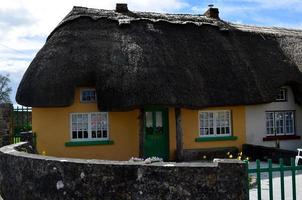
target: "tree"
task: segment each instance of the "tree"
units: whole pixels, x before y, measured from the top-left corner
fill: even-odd
[[[10,98],[10,94],[12,90],[12,88],[8,86],[10,82],[9,75],[1,75],[0,73],[0,103],[9,103],[11,102]]]

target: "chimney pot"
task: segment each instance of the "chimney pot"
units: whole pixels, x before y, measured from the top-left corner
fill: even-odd
[[[205,16],[210,18],[219,19],[219,12],[218,8],[216,8],[210,7],[204,14]]]
[[[116,3],[116,12],[123,13],[128,12],[128,8],[126,3]]]

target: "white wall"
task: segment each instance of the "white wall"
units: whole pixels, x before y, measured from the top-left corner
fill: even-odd
[[[275,141],[263,141],[263,138],[267,136],[266,133],[266,117],[265,112],[275,110],[295,110],[295,131],[296,135],[302,136],[302,106],[295,103],[293,93],[290,87],[286,87],[287,89],[287,102],[274,102],[266,104],[254,105],[246,106],[246,125],[247,143],[252,144],[271,147],[275,147]],[[302,148],[302,139],[298,140],[280,140],[280,149],[296,150],[298,147]]]

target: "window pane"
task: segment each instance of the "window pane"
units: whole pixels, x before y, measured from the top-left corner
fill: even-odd
[[[230,134],[230,112],[228,111],[221,111],[219,112],[218,112],[216,120],[216,134]]]
[[[200,135],[208,135],[213,134],[213,113],[209,112],[200,112]]]
[[[107,138],[107,130],[104,130],[103,133],[103,138]]]
[[[75,139],[77,138],[77,131],[72,131],[72,138]]]
[[[81,123],[82,121],[82,114],[77,114],[77,123]]]
[[[72,114],[72,123],[76,123],[77,121],[77,115],[76,114]]]
[[[94,129],[92,132],[92,138],[96,138],[96,131]]]
[[[163,118],[162,117],[162,112],[156,112],[156,127],[162,127],[163,126],[162,123]]]
[[[286,88],[280,88],[277,95],[276,96],[276,100],[279,101],[285,101],[286,100],[287,92]]]
[[[274,134],[274,113],[272,112],[266,112],[266,122],[267,134]]]
[[[146,122],[146,126],[147,128],[152,127],[153,127],[153,125],[152,112],[146,112],[145,115]]]
[[[88,138],[88,131],[84,131],[84,138]]]
[[[76,131],[77,129],[77,123],[72,123],[72,131]]]
[[[230,128],[228,127],[226,127],[226,134],[230,134]]]
[[[94,90],[82,90],[81,93],[81,101],[86,102],[95,102],[96,100],[96,91]]]
[[[101,130],[98,130],[97,133],[97,138],[101,138]]]
[[[275,112],[275,116],[276,132],[278,134],[284,134],[284,113],[282,112]]]
[[[285,130],[286,134],[294,134],[294,113],[292,112],[285,112]]]

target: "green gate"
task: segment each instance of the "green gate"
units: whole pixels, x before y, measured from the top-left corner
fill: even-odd
[[[261,175],[262,173],[266,173],[268,174],[269,186],[269,199],[272,200],[274,199],[273,182],[273,172],[279,172],[280,174],[280,184],[281,200],[284,200],[289,198],[290,197],[285,197],[285,191],[284,176],[284,172],[289,171],[291,172],[291,176],[292,186],[291,191],[292,189],[292,200],[296,200],[296,171],[298,170],[302,170],[302,165],[298,166],[295,166],[294,158],[291,158],[291,165],[289,166],[285,166],[283,160],[284,159],[279,159],[279,166],[277,167],[273,167],[272,164],[272,160],[268,158],[268,166],[265,168],[261,168],[260,165],[260,160],[256,160],[256,168],[254,169],[249,169],[248,171],[249,175],[252,174],[256,174],[257,194],[257,199],[260,200],[262,199],[261,188]]]
[[[20,134],[21,132],[30,131],[32,130],[32,111],[30,107],[26,107],[20,106],[22,107],[16,106],[18,107],[13,108],[12,115],[12,136],[11,143],[16,143],[20,142]]]

